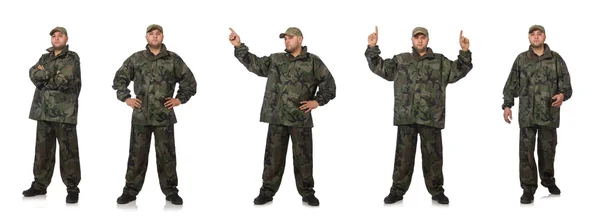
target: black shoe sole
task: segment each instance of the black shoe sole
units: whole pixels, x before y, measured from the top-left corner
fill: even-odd
[[[269,198],[264,201],[260,202],[261,201],[257,202],[255,199],[254,204],[257,205],[263,205],[269,202],[273,201],[273,198]]]
[[[318,202],[316,203],[312,202],[314,203],[308,202],[308,200],[304,198],[302,200],[303,202],[307,202],[308,205],[313,206],[318,206],[321,204]]]
[[[401,199],[391,200],[385,200],[384,198],[384,203],[387,204],[393,204],[403,200],[403,198],[399,198]]]
[[[523,204],[530,204],[534,201],[532,200],[521,200],[520,203]]]
[[[432,197],[432,200],[436,201],[437,203],[442,204],[444,205],[449,204],[449,200],[440,201],[437,197]]]
[[[24,192],[21,194],[25,197],[32,197],[41,195],[45,195],[48,193],[45,191],[40,192],[35,194],[28,194]]]
[[[449,201],[443,201],[435,200],[435,199],[433,200],[440,204],[446,205],[449,204]]]
[[[127,204],[136,200],[136,198],[131,199],[133,200],[123,201],[117,200],[117,204]]]
[[[171,198],[167,198],[165,199],[175,205],[182,205],[183,203],[183,201],[181,201],[175,202],[170,199]]]

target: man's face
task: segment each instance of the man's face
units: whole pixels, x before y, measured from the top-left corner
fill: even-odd
[[[535,30],[530,33],[529,34],[529,40],[531,45],[536,48],[542,47],[544,45],[546,37],[545,33],[544,33],[539,30]]]
[[[413,46],[418,52],[422,52],[426,50],[428,45],[429,38],[423,34],[416,34],[416,35],[412,37],[412,40]]]
[[[163,33],[159,30],[157,29],[153,29],[146,34],[146,38],[148,43],[151,47],[158,47],[162,45],[163,39],[164,38]]]
[[[68,37],[61,32],[60,31],[56,31],[52,34],[51,39],[51,43],[54,49],[60,50],[64,48],[66,46],[68,39]]]
[[[285,35],[284,40],[285,46],[287,51],[288,50],[289,52],[293,52],[295,51],[299,48],[301,47],[303,37],[300,37],[292,35]]]

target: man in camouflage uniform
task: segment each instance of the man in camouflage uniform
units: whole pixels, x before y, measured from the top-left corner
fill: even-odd
[[[133,108],[129,156],[126,174],[126,184],[121,195],[116,202],[120,204],[125,204],[135,200],[143,185],[147,169],[151,138],[154,133],[158,172],[161,190],[166,195],[166,199],[173,204],[179,205],[184,202],[178,194],[178,179],[176,169],[176,157],[174,133],[174,125],[177,121],[173,108],[189,101],[196,93],[197,84],[194,75],[179,55],[167,49],[163,42],[163,29],[160,25],[152,24],[146,28],[146,38],[148,43],[145,50],[139,51],[131,55],[118,70],[114,78],[112,88],[116,90],[118,99]],[[135,99],[131,95],[128,86],[133,80]],[[176,83],[180,84],[176,95],[173,99]]]
[[[395,102],[394,107],[394,125],[398,126],[396,151],[392,185],[389,195],[384,199],[385,203],[390,204],[402,200],[410,185],[413,173],[417,139],[417,135],[420,135],[423,170],[424,178],[428,192],[432,195],[432,199],[441,204],[448,204],[449,200],[444,193],[443,184],[444,180],[442,171],[443,159],[443,149],[441,132],[445,124],[445,109],[446,87],[449,83],[454,83],[465,77],[472,68],[471,55],[469,48],[469,40],[463,36],[461,30],[459,42],[462,49],[459,53],[457,60],[451,61],[441,54],[435,53],[428,47],[429,35],[428,30],[422,27],[414,28],[412,34],[413,51],[395,55],[390,59],[383,59],[379,56],[381,52],[377,44],[378,36],[378,27],[368,38],[368,45],[365,54],[369,67],[373,73],[389,81],[394,81]]]
[[[46,194],[46,190],[50,183],[54,172],[56,149],[56,140],[59,144],[59,153],[60,173],[68,193],[66,199],[66,203],[77,203],[80,191],[78,187],[81,177],[77,132],[76,127],[78,119],[78,99],[81,88],[80,59],[77,53],[69,50],[67,30],[63,27],[56,27],[50,31],[52,47],[47,49],[48,53],[42,55],[36,64],[29,69],[29,75],[30,79],[36,87],[30,111],[29,118],[37,121],[37,125],[34,168],[33,167],[34,179],[30,188],[22,192],[25,197],[29,197]]]
[[[529,28],[529,37],[530,45],[528,50],[519,54],[513,64],[510,73],[503,90],[504,99],[503,108],[505,121],[510,124],[512,119],[511,107],[514,106],[514,98],[519,96],[519,111],[518,115],[520,131],[519,154],[519,167],[520,183],[523,193],[520,199],[521,203],[528,204],[533,202],[534,194],[537,189],[537,171],[534,155],[537,133],[537,151],[539,162],[539,172],[542,186],[546,187],[551,194],[560,194],[560,190],[556,185],[554,175],[554,163],[557,141],[557,129],[560,122],[560,107],[563,102],[571,98],[572,90],[569,73],[565,62],[559,54],[551,50],[545,42],[546,35],[544,26],[534,25]]]
[[[267,77],[265,93],[260,116],[260,121],[269,124],[264,158],[263,183],[258,197],[254,198],[254,204],[261,205],[271,201],[279,188],[284,170],[289,139],[291,135],[293,152],[294,170],[297,190],[302,197],[302,200],[312,206],[319,206],[319,200],[315,197],[313,173],[312,111],[319,106],[323,106],[336,97],[336,87],[334,79],[330,72],[321,59],[316,55],[308,52],[306,46],[302,46],[303,35],[300,29],[291,27],[278,36],[284,41],[286,47],[285,52],[272,54],[268,56],[259,57],[249,52],[249,48],[241,41],[239,36],[230,28],[231,32],[229,39],[234,47],[234,55],[249,71],[261,77]]]

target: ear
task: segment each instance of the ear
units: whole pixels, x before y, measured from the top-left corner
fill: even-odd
[[[299,36],[298,39],[300,43],[303,41],[303,36]]]

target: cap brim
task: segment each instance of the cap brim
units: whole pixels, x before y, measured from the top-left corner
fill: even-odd
[[[279,38],[283,38],[288,34],[282,33],[280,33],[279,36]]]
[[[545,33],[543,32],[545,31],[540,28],[533,28],[531,29],[530,29],[528,33],[531,33],[537,30],[538,30],[543,33]]]
[[[162,29],[161,29],[158,27],[151,27],[151,28],[147,30],[147,33],[152,31],[155,30],[160,30],[158,31],[163,32]]]
[[[420,31],[416,32],[413,34],[413,37],[418,35],[421,34],[422,34],[426,36],[428,35],[424,32]]]

